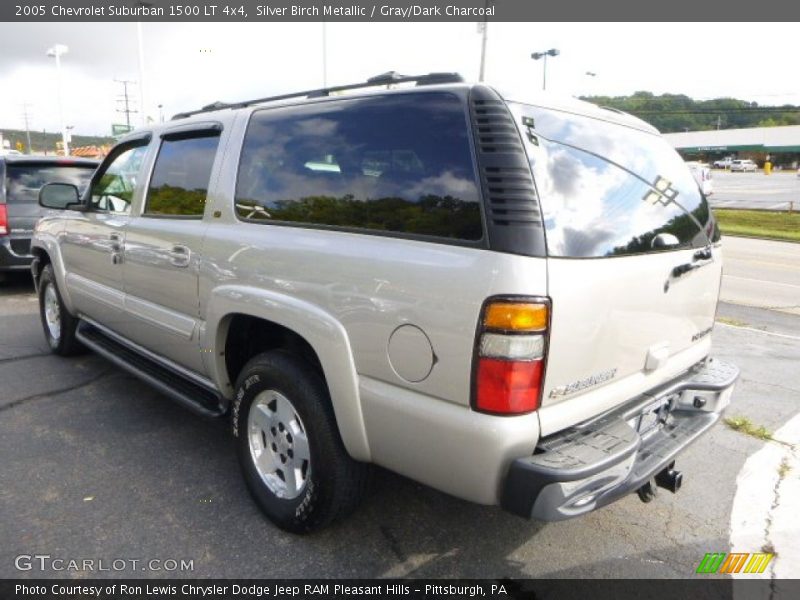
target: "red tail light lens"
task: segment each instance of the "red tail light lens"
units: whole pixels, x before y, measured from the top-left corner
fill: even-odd
[[[8,229],[7,206],[4,204],[0,204],[0,235],[6,235],[9,233]]]
[[[543,380],[550,305],[548,300],[494,299],[485,304],[478,332],[475,377],[473,384],[473,407],[478,411],[501,415],[517,415],[532,412],[539,408]]]
[[[539,406],[539,397],[543,368],[542,359],[528,362],[480,358],[478,366],[476,404],[479,410],[487,412],[502,414],[521,414],[537,410]]]

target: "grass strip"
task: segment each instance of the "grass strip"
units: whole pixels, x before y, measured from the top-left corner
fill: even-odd
[[[800,212],[757,211],[749,210],[715,209],[714,213],[717,217],[722,233],[730,235],[741,235],[769,239],[788,241],[800,241]]]

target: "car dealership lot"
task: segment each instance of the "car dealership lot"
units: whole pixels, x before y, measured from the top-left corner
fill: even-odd
[[[0,453],[4,463],[0,484],[0,577],[92,576],[88,573],[48,570],[18,571],[13,564],[19,555],[45,554],[66,559],[103,559],[106,568],[116,559],[193,560],[192,571],[142,570],[141,562],[95,575],[230,577],[378,577],[385,576],[444,577],[690,577],[706,552],[730,551],[729,530],[737,476],[746,459],[764,446],[764,442],[718,425],[680,457],[677,466],[686,477],[682,491],[674,496],[662,490],[655,501],[645,506],[634,495],[583,518],[561,523],[528,522],[493,508],[463,502],[382,470],[377,469],[373,488],[360,511],[344,522],[310,537],[294,537],[275,528],[260,514],[243,486],[225,423],[199,419],[95,355],[63,360],[49,355],[40,328],[33,286],[24,278],[0,288]],[[719,311],[724,323],[714,331],[715,354],[742,367],[742,377],[727,415],[744,415],[754,423],[775,431],[797,411],[800,377],[795,367],[800,357],[800,335],[793,315],[723,304]]]

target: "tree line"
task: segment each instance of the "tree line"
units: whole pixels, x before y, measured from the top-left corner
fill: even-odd
[[[720,98],[708,100],[695,100],[683,94],[663,94],[657,96],[650,92],[640,91],[628,96],[585,96],[580,98],[592,103],[630,113],[649,123],[664,133],[703,130],[800,125],[800,106],[791,105],[773,106],[761,106],[757,103],[731,98]]]

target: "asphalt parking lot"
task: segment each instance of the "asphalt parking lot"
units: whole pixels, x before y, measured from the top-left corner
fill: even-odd
[[[0,577],[352,577],[692,577],[705,552],[728,552],[731,547],[731,514],[741,467],[766,443],[720,424],[685,452],[677,463],[686,480],[677,496],[663,491],[647,506],[634,495],[581,519],[549,524],[525,521],[494,508],[466,503],[380,469],[360,511],[346,521],[313,536],[295,537],[276,529],[257,511],[242,482],[225,423],[199,419],[95,355],[64,359],[49,355],[40,328],[37,303],[30,280],[22,276],[0,287],[0,491]],[[773,431],[798,412],[800,344],[797,316],[723,303],[714,336],[715,354],[740,365],[743,374],[728,414],[742,416]],[[143,570],[142,563],[107,572],[17,571],[15,557],[39,553],[65,559],[192,560],[192,571]],[[772,499],[776,491],[766,487],[763,498]]]
[[[709,200],[713,208],[732,208],[788,210],[790,202],[794,202],[794,211],[800,211],[800,179],[794,170],[787,170],[776,172],[768,176],[761,171],[750,173],[732,172],[716,169],[712,172],[714,191]]]

